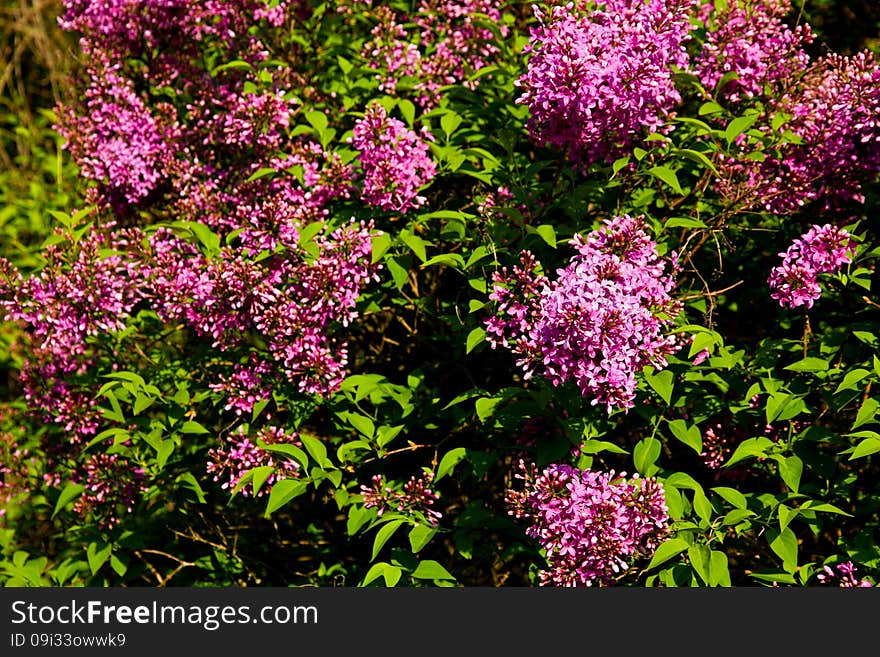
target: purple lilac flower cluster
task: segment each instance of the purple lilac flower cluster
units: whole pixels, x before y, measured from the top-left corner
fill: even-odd
[[[413,475],[403,486],[401,490],[388,484],[382,474],[373,475],[369,486],[361,485],[360,489],[364,504],[364,508],[376,508],[378,515],[391,511],[404,514],[411,518],[419,519],[424,518],[431,526],[436,526],[442,514],[432,507],[439,498],[436,492],[431,489],[433,478],[433,472],[426,472],[417,476]]]
[[[372,103],[367,107],[364,117],[356,122],[350,142],[360,153],[359,158],[363,171],[363,200],[369,204],[389,211],[404,212],[425,204],[426,198],[418,194],[419,189],[432,180],[436,173],[436,167],[430,156],[429,141],[433,140],[431,134],[425,129],[419,134],[407,128],[403,122],[388,115],[384,107],[377,103]]]
[[[880,585],[876,584],[870,579],[864,577],[860,579],[856,576],[856,567],[850,560],[833,566],[825,565],[820,573],[817,574],[817,579],[820,583],[828,585],[835,585],[842,588],[870,588]]]
[[[366,45],[363,53],[369,67],[379,72],[380,90],[391,95],[400,95],[398,88],[403,77],[413,79],[414,99],[422,109],[433,109],[439,102],[440,89],[445,86],[459,84],[474,89],[478,83],[470,76],[488,64],[498,51],[495,33],[480,23],[484,21],[493,23],[501,39],[508,35],[508,27],[500,23],[501,15],[496,4],[487,0],[421,0],[412,17],[396,13],[387,6],[378,6],[375,11],[377,23],[372,32],[373,40]]]
[[[695,57],[693,69],[705,88],[712,94],[725,75],[729,80],[718,91],[723,98],[735,102],[759,96],[767,85],[777,89],[802,73],[809,66],[809,58],[804,49],[814,38],[809,25],[801,23],[792,29],[783,21],[791,10],[791,0],[752,0],[748,2],[733,0],[720,10],[712,1],[699,7],[697,16],[706,29],[706,36],[701,52]]]
[[[228,435],[223,445],[209,451],[208,474],[212,474],[214,482],[221,482],[221,489],[232,491],[246,473],[254,468],[265,466],[275,468],[257,492],[257,498],[265,494],[279,480],[297,478],[300,474],[300,465],[292,460],[280,458],[259,446],[260,441],[267,445],[280,445],[289,444],[302,448],[297,434],[288,432],[279,427],[270,425],[262,427],[252,437],[242,425]],[[245,485],[241,490],[242,496],[250,496],[251,492]]]
[[[549,12],[534,8],[540,24],[532,28],[527,71],[517,82],[523,93],[516,102],[528,105],[531,115],[527,125],[536,143],[565,150],[573,162],[584,168],[598,161],[610,162],[624,154],[629,147],[652,132],[661,130],[681,98],[673,83],[673,68],[688,68],[688,57],[684,45],[689,38],[689,14],[694,3],[690,0],[610,0],[604,3],[578,2],[552,7]]]
[[[0,284],[0,310],[5,311],[4,320],[20,322],[26,327],[27,355],[21,369],[20,380],[28,404],[44,421],[61,425],[75,443],[96,433],[101,418],[93,395],[80,389],[75,382],[94,362],[89,340],[99,334],[123,330],[130,313],[141,297],[140,275],[134,259],[117,254],[104,256],[101,251],[109,247],[108,240],[98,232],[83,236],[74,250],[64,250],[59,243],[48,245],[45,254],[50,264],[27,279],[7,265],[4,284]],[[122,230],[116,245],[130,244],[136,232]]]
[[[82,51],[90,58],[83,71],[84,103],[58,107],[59,128],[84,175],[98,184],[90,190],[89,201],[111,205],[117,212],[165,197],[172,201],[188,198],[207,184],[225,190],[238,188],[241,168],[257,171],[280,144],[296,103],[287,97],[290,80],[284,71],[279,72],[273,88],[247,91],[258,81],[258,67],[268,56],[268,49],[249,30],[255,21],[265,20],[269,25],[281,25],[291,7],[283,2],[270,9],[260,0],[215,1],[200,3],[178,0],[144,3],[133,0],[67,0],[61,26],[79,34]],[[218,72],[206,70],[202,51],[214,47],[227,58],[251,65]],[[158,89],[171,90],[166,94],[152,95]],[[227,166],[235,158],[237,167]]]
[[[851,262],[854,254],[855,243],[847,231],[829,224],[815,225],[793,242],[785,252],[779,254],[783,259],[782,264],[773,268],[768,280],[772,298],[777,300],[782,307],[794,308],[804,306],[809,309],[822,294],[818,275],[837,272],[845,265]]]
[[[783,20],[792,8],[789,0],[760,0],[756,2],[731,2],[726,9],[717,13],[709,2],[698,13],[707,30],[705,46],[695,59],[694,68],[704,85],[712,89],[729,72],[737,75],[722,88],[720,96],[734,103],[769,92],[767,104],[771,114],[784,118],[775,128],[771,125],[757,126],[767,139],[779,142],[757,159],[750,157],[752,148],[742,134],[735,142],[744,149],[722,159],[717,188],[724,196],[749,207],[759,207],[777,214],[790,214],[813,202],[821,202],[823,209],[834,209],[846,204],[864,202],[863,186],[880,172],[880,124],[874,119],[880,111],[880,68],[873,53],[864,51],[848,57],[830,54],[812,63],[803,48],[814,40],[809,26],[803,24],[791,29]]]
[[[880,66],[872,53],[862,52],[850,57],[830,55],[817,62],[804,76],[800,87],[783,98],[778,109],[793,118],[779,130],[790,129],[803,143],[786,145],[779,158],[770,158],[757,167],[758,180],[751,184],[767,209],[781,214],[794,211],[813,201],[820,201],[824,209],[834,208],[847,203],[864,203],[863,185],[874,179],[880,170],[880,123],[876,118],[880,112]]]
[[[506,497],[510,514],[517,518],[530,520],[527,535],[538,540],[545,553],[549,568],[540,574],[542,584],[560,586],[602,586],[611,584],[625,573],[636,559],[650,556],[667,534],[669,520],[663,488],[656,479],[634,476],[627,481],[624,473],[579,470],[567,465],[550,465],[539,474],[536,467],[520,461],[521,472],[514,476],[526,482],[523,490],[509,490]]]
[[[145,473],[143,469],[130,460],[118,454],[95,453],[88,456],[82,464],[75,470],[73,480],[85,488],[74,504],[74,509],[83,516],[90,514],[98,517],[101,526],[108,529],[118,525],[122,511],[131,513],[144,492],[148,489]]]
[[[666,357],[679,348],[676,336],[663,334],[680,312],[681,304],[668,295],[674,286],[675,257],[669,263],[658,255],[655,243],[646,232],[643,218],[624,215],[606,221],[604,227],[585,236],[576,235],[571,242],[577,253],[553,282],[537,274],[535,260],[529,252],[523,253],[521,265],[510,274],[504,269],[494,275],[494,286],[490,298],[498,302],[497,314],[486,321],[488,340],[493,348],[500,346],[513,350],[528,379],[539,371],[556,386],[573,379],[584,396],[591,396],[593,404],[605,404],[608,411],[632,408],[637,383],[636,374],[646,366],[665,367]],[[667,264],[671,264],[672,273],[666,271]]]
[[[299,232],[292,228],[286,246],[276,257],[260,259],[255,257],[261,250],[272,251],[283,242],[267,233],[249,235],[262,248],[225,248],[210,262],[189,243],[162,228],[149,237],[150,251],[143,255],[144,272],[149,283],[147,294],[162,320],[183,321],[199,335],[209,338],[220,351],[250,350],[250,356],[212,386],[228,394],[227,407],[237,413],[250,412],[256,402],[271,398],[271,379],[292,382],[304,394],[329,395],[341,385],[347,360],[347,346],[333,337],[334,324],[346,326],[357,317],[356,303],[362,287],[377,276],[376,268],[370,264],[372,225],[353,221],[314,239],[318,257],[309,257],[297,243]],[[246,338],[252,331],[260,335],[266,347],[254,353]]]

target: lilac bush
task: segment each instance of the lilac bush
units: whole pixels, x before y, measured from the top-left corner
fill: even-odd
[[[880,89],[876,53],[828,42],[811,0],[802,8],[786,0],[580,0],[536,5],[469,0],[207,1],[64,0],[59,23],[76,58],[65,93],[46,94],[38,119],[52,138],[32,152],[36,182],[0,172],[0,583],[16,585],[161,586],[818,586],[866,587],[880,572],[876,481],[880,345],[876,272]],[[0,119],[0,159],[21,162],[30,113]],[[30,204],[8,196],[7,187],[32,191]]]

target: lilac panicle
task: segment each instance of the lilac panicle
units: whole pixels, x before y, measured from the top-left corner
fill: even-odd
[[[545,552],[548,566],[540,575],[541,584],[559,586],[607,586],[623,575],[636,559],[650,556],[668,533],[669,518],[663,488],[657,480],[636,475],[627,481],[624,473],[579,470],[567,465],[549,465],[540,474],[534,465],[528,466],[520,460],[520,473],[515,476],[525,482],[524,490],[509,490],[506,499],[510,515],[530,522],[525,534],[537,540]]]
[[[666,356],[678,349],[676,336],[663,334],[680,312],[681,304],[668,295],[674,286],[675,260],[668,262],[658,256],[655,243],[645,231],[643,218],[624,215],[606,221],[604,227],[585,236],[577,235],[571,241],[577,253],[553,281],[537,274],[534,257],[526,251],[521,257],[521,265],[508,274],[506,269],[495,273],[491,298],[499,303],[497,314],[486,321],[488,340],[493,348],[501,346],[513,351],[528,378],[539,372],[555,386],[573,379],[584,396],[592,397],[592,404],[605,404],[608,411],[632,408],[637,383],[636,374],[646,366],[666,367]],[[672,272],[666,271],[667,264],[672,264]]]
[[[869,588],[880,586],[880,584],[876,584],[870,579],[866,577],[859,579],[856,575],[857,570],[852,561],[848,561],[831,566],[824,565],[822,571],[817,575],[817,579],[820,583],[831,586],[836,584],[839,588]]]
[[[828,224],[820,226],[816,224],[793,242],[785,252],[779,254],[783,259],[782,264],[773,268],[768,280],[772,298],[777,300],[782,307],[794,308],[805,305],[808,310],[821,295],[821,288],[819,284],[819,275],[838,272],[845,264],[851,263],[855,248],[855,242],[846,230]]]
[[[697,15],[707,30],[703,48],[695,58],[693,68],[703,86],[712,94],[725,75],[730,78],[719,91],[721,97],[733,102],[753,98],[762,94],[767,85],[777,90],[790,83],[792,79],[804,72],[809,64],[809,58],[804,49],[814,38],[809,25],[802,23],[792,29],[783,21],[792,9],[790,0],[730,0],[726,7],[719,9],[712,1],[702,5]]]
[[[360,489],[362,494],[365,508],[376,508],[379,515],[391,511],[404,514],[417,520],[424,518],[431,526],[436,526],[443,514],[431,507],[440,498],[431,488],[434,473],[428,472],[417,476],[413,475],[401,488],[388,485],[383,475],[374,475],[371,479],[371,486],[361,485]]]
[[[686,70],[689,60],[684,46],[689,37],[689,14],[694,4],[691,0],[614,0],[603,3],[580,2],[554,6],[547,12],[536,7],[537,26],[532,28],[527,71],[516,83],[523,91],[517,102],[529,106],[528,129],[537,143],[566,151],[573,162],[584,168],[599,161],[610,162],[624,154],[628,148],[653,132],[661,131],[681,98],[673,82],[674,67]]]
[[[390,211],[405,212],[425,204],[426,198],[418,194],[420,188],[431,181],[436,173],[436,166],[431,158],[428,142],[433,140],[430,133],[423,129],[421,135],[409,129],[399,120],[388,116],[386,110],[379,103],[373,103],[366,109],[364,117],[356,122],[350,142],[360,153],[359,158],[363,171],[363,200],[369,204]]]
[[[267,466],[275,468],[257,493],[257,497],[263,496],[278,480],[296,478],[300,476],[300,464],[268,451],[259,446],[260,439],[267,445],[290,444],[299,447],[303,447],[297,434],[288,432],[276,426],[267,426],[258,430],[254,435],[250,435],[244,427],[240,427],[229,435],[221,446],[210,450],[207,472],[212,475],[215,482],[221,482],[221,488],[231,492],[246,473],[256,467]],[[250,496],[253,488],[246,485],[240,491],[243,496]]]

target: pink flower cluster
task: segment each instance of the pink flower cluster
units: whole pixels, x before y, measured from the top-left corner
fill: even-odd
[[[387,210],[403,212],[419,207],[425,203],[426,198],[418,194],[419,189],[431,181],[436,174],[436,167],[430,156],[428,141],[432,141],[432,135],[424,129],[420,135],[409,129],[399,120],[388,116],[386,110],[379,103],[373,103],[367,107],[364,117],[356,122],[350,142],[360,153],[359,158],[363,172],[363,200],[369,204]]]
[[[493,348],[502,346],[512,350],[528,378],[539,371],[556,386],[573,379],[584,396],[591,396],[593,404],[605,404],[608,410],[632,407],[637,384],[636,374],[646,366],[666,367],[666,356],[678,349],[677,337],[662,333],[678,315],[681,304],[668,295],[674,286],[674,276],[665,270],[668,263],[676,267],[674,257],[671,264],[657,254],[656,245],[645,230],[644,218],[624,215],[606,221],[604,227],[585,236],[576,235],[571,242],[577,253],[553,282],[537,274],[535,260],[529,252],[522,253],[521,264],[509,275],[506,269],[494,274],[494,286],[489,298],[499,303],[496,315],[486,321],[489,342]]]
[[[5,311],[4,320],[21,322],[26,328],[28,347],[20,377],[26,401],[45,421],[59,424],[77,441],[96,432],[100,417],[93,395],[80,389],[76,381],[93,363],[93,349],[89,343],[96,335],[124,330],[126,320],[141,297],[140,274],[133,259],[118,254],[105,255],[100,252],[109,246],[108,240],[99,233],[88,233],[73,249],[65,250],[58,244],[49,245],[44,253],[49,265],[26,279],[8,267],[5,276],[6,284],[0,286],[0,310]],[[123,231],[118,238],[116,246],[128,245],[136,233]]]
[[[863,186],[880,172],[880,123],[875,119],[880,111],[880,68],[874,54],[865,50],[850,57],[830,54],[813,63],[803,48],[814,39],[807,24],[791,29],[782,20],[791,9],[789,0],[760,0],[756,2],[731,2],[727,9],[716,13],[708,3],[699,13],[708,30],[704,47],[693,66],[704,84],[712,89],[727,72],[738,76],[725,85],[720,97],[736,102],[763,95],[770,113],[785,119],[774,130],[771,125],[756,125],[766,138],[777,142],[758,160],[748,158],[752,148],[742,136],[736,141],[745,149],[721,161],[722,174],[716,186],[723,195],[749,207],[759,207],[778,214],[790,214],[815,201],[824,209],[834,209],[847,204],[864,202]]]
[[[719,91],[721,97],[734,102],[762,95],[766,85],[776,88],[789,84],[792,79],[803,72],[809,64],[809,57],[802,47],[812,42],[814,38],[809,25],[801,23],[792,30],[783,20],[791,10],[791,0],[752,0],[748,2],[733,0],[720,10],[714,3],[706,3],[699,8],[698,17],[707,30],[703,50],[695,57],[693,69],[708,92],[713,93],[724,76],[734,76]]]
[[[689,60],[684,46],[689,37],[692,0],[610,0],[600,4],[581,2],[552,7],[549,12],[534,8],[539,24],[532,29],[527,72],[516,82],[523,92],[516,102],[528,105],[531,114],[527,126],[537,143],[565,150],[572,160],[584,168],[598,161],[610,162],[625,153],[626,149],[650,133],[662,130],[672,111],[682,99],[673,82],[673,68],[687,69]]]
[[[877,586],[873,581],[867,578],[858,579],[856,575],[856,566],[850,561],[849,561],[832,566],[824,565],[821,573],[817,574],[817,579],[820,583],[828,585],[836,585],[842,588],[869,588]]]
[[[793,242],[785,252],[779,254],[783,259],[782,264],[773,268],[768,280],[772,298],[777,300],[782,307],[794,308],[802,305],[809,309],[822,294],[818,275],[837,272],[845,265],[851,262],[855,248],[855,243],[847,231],[829,224],[812,226],[807,232]]]
[[[403,486],[401,490],[388,484],[383,475],[376,475],[372,477],[370,486],[361,485],[360,489],[363,497],[364,508],[376,508],[380,516],[384,513],[391,511],[403,514],[416,520],[423,519],[434,527],[442,516],[440,512],[431,507],[440,498],[431,488],[434,473],[428,472],[417,476],[413,475]]]
[[[101,526],[109,529],[119,524],[121,516],[132,513],[135,505],[148,488],[144,470],[129,460],[117,454],[96,453],[86,457],[84,461],[74,473],[74,482],[84,484],[84,490],[74,504],[74,508],[80,515],[85,516],[90,514],[97,517]]]
[[[241,427],[229,434],[222,446],[210,450],[207,472],[213,475],[214,482],[221,482],[221,489],[232,491],[246,473],[257,467],[266,466],[275,468],[257,493],[257,497],[263,496],[278,480],[298,478],[301,465],[292,460],[285,459],[266,450],[259,446],[259,440],[268,445],[277,445],[290,444],[301,448],[302,444],[295,433],[289,433],[276,426],[265,426],[250,437],[245,427]],[[251,492],[246,485],[240,491],[243,496],[250,496]]]
[[[560,586],[607,586],[623,575],[637,558],[650,556],[667,534],[669,520],[663,486],[653,478],[639,478],[638,474],[627,480],[624,473],[579,470],[567,465],[550,465],[539,474],[535,465],[527,466],[520,460],[521,472],[515,476],[525,482],[524,490],[509,490],[505,499],[511,515],[531,522],[525,533],[538,541],[545,552],[548,568],[540,574],[542,584]]]
[[[373,225],[353,221],[327,234],[319,234],[313,239],[319,255],[313,258],[298,243],[299,232],[291,226],[284,242],[268,233],[250,233],[254,248],[225,248],[210,262],[189,243],[162,228],[149,237],[150,252],[143,254],[143,272],[149,284],[144,292],[164,321],[183,321],[198,334],[212,340],[212,346],[226,353],[244,349],[251,353],[246,364],[240,364],[211,387],[228,395],[227,407],[237,413],[250,412],[257,401],[271,398],[271,379],[295,384],[301,393],[329,395],[341,385],[347,360],[347,345],[336,340],[332,331],[337,324],[346,326],[357,317],[356,304],[363,286],[378,275],[370,260]],[[255,352],[247,337],[256,332],[265,347]],[[276,251],[278,246],[288,247],[271,258],[256,258],[260,251]]]
[[[501,15],[496,3],[485,0],[421,0],[412,17],[397,14],[385,6],[378,6],[375,12],[378,22],[372,31],[373,40],[365,46],[364,55],[369,67],[379,72],[380,90],[391,95],[401,95],[400,84],[404,77],[412,80],[415,100],[423,109],[431,109],[438,104],[440,88],[457,83],[472,89],[477,83],[468,77],[491,62],[491,58],[499,51],[495,34],[480,22],[492,22],[503,39],[508,33],[507,27],[500,23]]]

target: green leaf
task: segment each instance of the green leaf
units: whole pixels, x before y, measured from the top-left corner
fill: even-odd
[[[776,421],[784,421],[793,418],[807,410],[802,398],[798,396],[781,392],[777,392],[769,396],[767,400],[765,410],[767,423],[770,424]]]
[[[848,460],[852,460],[865,457],[875,453],[880,452],[880,439],[872,438],[867,438],[857,444]]]
[[[310,456],[314,459],[318,466],[322,468],[333,467],[327,456],[327,450],[325,445],[318,439],[312,436],[305,434],[301,434],[300,439]]]
[[[371,238],[371,262],[374,264],[378,262],[390,248],[392,241],[390,236],[385,233],[381,233]]]
[[[436,533],[437,529],[428,525],[421,524],[423,525],[417,525],[410,530],[409,535],[410,544],[413,553],[418,553],[433,537]]]
[[[371,440],[375,434],[375,425],[372,419],[367,416],[357,413],[350,413],[347,419],[350,424],[362,435]]]
[[[203,489],[193,474],[189,472],[183,472],[175,481],[185,486],[194,492],[199,502],[203,504],[207,501],[206,500]]]
[[[265,176],[273,174],[277,172],[277,170],[271,167],[265,167],[259,169],[252,174],[246,179],[246,183],[252,182]]]
[[[189,434],[205,434],[210,432],[199,423],[194,421],[187,421],[182,425],[181,429],[182,433]]]
[[[701,433],[698,427],[694,425],[688,426],[684,420],[680,419],[676,419],[668,423],[670,430],[674,437],[692,449],[698,454],[702,454],[702,440]]]
[[[740,491],[727,487],[713,487],[711,490],[717,494],[734,507],[738,509],[747,509],[747,499]]]
[[[853,515],[829,503],[820,503],[814,505],[812,500],[810,500],[801,505],[801,510],[808,510],[816,512],[824,512],[833,513],[849,517],[853,517]]]
[[[53,512],[51,516],[53,518],[69,503],[78,497],[84,489],[84,485],[71,482],[65,486],[56,502]]]
[[[468,335],[466,345],[466,354],[469,354],[474,348],[485,340],[486,332],[482,327],[475,327]]]
[[[433,482],[436,482],[450,473],[455,467],[466,455],[466,449],[463,447],[458,447],[450,450],[442,457],[437,468],[437,472]]]
[[[557,240],[555,231],[552,225],[547,224],[543,224],[536,227],[536,233],[551,247],[555,248],[557,244]]]
[[[670,538],[663,543],[656,549],[646,570],[650,570],[671,559],[689,548],[689,544],[682,538]]]
[[[652,437],[648,437],[641,440],[635,447],[633,451],[633,462],[638,472],[644,476],[649,477],[656,473],[660,469],[654,464],[661,452],[661,445],[660,441]]]
[[[646,367],[643,373],[647,382],[656,393],[664,400],[667,405],[671,404],[671,399],[674,386],[674,376],[672,372],[668,370],[663,370],[655,373],[649,372]]]
[[[704,544],[696,544],[689,547],[688,552],[688,557],[695,572],[698,574],[705,584],[709,584],[710,580],[711,560],[710,550],[708,546]]]
[[[304,469],[308,467],[309,459],[305,452],[295,445],[282,443],[276,444],[267,444],[262,439],[258,439],[257,444],[259,448],[271,453],[280,454],[291,458],[296,462]]]
[[[611,442],[592,439],[588,439],[581,443],[580,450],[582,454],[590,455],[599,453],[603,451],[607,451],[618,454],[628,454],[628,451]]]
[[[405,521],[398,519],[391,520],[382,525],[375,536],[372,549],[371,561],[374,560],[382,548]]]
[[[704,153],[691,149],[673,149],[671,153],[673,155],[681,155],[707,168],[717,175],[720,174],[714,165]]]
[[[500,399],[489,397],[481,397],[475,401],[475,408],[477,415],[481,422],[485,423],[489,417],[491,417],[494,412],[495,407],[500,403]]]
[[[416,568],[411,574],[412,577],[418,579],[443,580],[455,580],[455,577],[448,572],[439,562],[432,560],[420,561]]]
[[[379,562],[370,567],[360,586],[364,587],[381,576],[385,581],[386,587],[392,588],[397,584],[401,577],[403,571],[400,567],[389,564],[385,562]]]
[[[292,500],[305,492],[308,486],[307,482],[293,479],[285,479],[274,483],[272,487],[264,514],[264,517],[268,517],[277,510],[285,505]]]
[[[785,483],[794,493],[798,493],[799,485],[803,470],[803,462],[797,455],[792,455],[787,457],[777,459],[779,471],[781,477]]]
[[[836,394],[844,390],[853,390],[857,389],[856,385],[871,373],[867,369],[857,368],[847,373],[835,391]]]
[[[707,228],[706,224],[701,220],[688,217],[672,217],[663,226],[668,229],[679,227],[684,228]]]
[[[187,227],[195,236],[198,240],[205,248],[208,255],[211,256],[217,254],[220,249],[220,237],[210,229],[207,225],[196,222],[189,221],[184,223]]]
[[[463,270],[465,267],[465,263],[464,259],[460,254],[454,253],[444,253],[436,255],[425,261],[421,266],[424,267],[439,265],[448,266],[456,269]]]
[[[268,478],[268,477],[274,473],[275,469],[273,466],[260,466],[253,468],[252,472],[251,482],[254,495],[256,496],[261,488]]]
[[[716,586],[731,587],[731,581],[727,556],[724,552],[712,550],[710,557],[710,567],[709,571],[710,575],[709,582],[709,586]]]
[[[363,525],[372,517],[375,512],[375,510],[354,505],[349,507],[349,510],[347,522],[347,531],[349,536],[354,536]]]
[[[783,563],[783,568],[788,572],[792,573],[797,569],[798,549],[798,543],[795,533],[788,527],[778,532],[773,529],[768,529],[769,544],[774,553],[782,559]]]
[[[765,437],[748,438],[740,443],[726,463],[722,466],[728,468],[735,464],[748,458],[763,458],[767,456],[767,450],[774,446],[774,442]]]
[[[751,114],[735,118],[729,123],[725,131],[725,136],[728,146],[732,144],[735,139],[749,129],[756,121],[758,117],[758,114]]]
[[[786,370],[798,372],[818,372],[827,371],[829,368],[829,361],[824,359],[813,357],[807,357],[783,368]]]
[[[320,133],[324,131],[328,126],[328,119],[322,112],[314,110],[306,112],[305,117],[309,124],[313,127]]]
[[[451,111],[447,111],[441,118],[440,122],[441,128],[448,138],[453,134],[463,121],[462,117]]]
[[[704,523],[709,524],[711,521],[714,510],[714,508],[703,491],[699,489],[694,491],[694,497],[693,504],[695,512]]]
[[[880,403],[872,397],[868,397],[863,402],[857,414],[856,420],[852,426],[853,431],[860,426],[874,421],[877,412],[880,407]]]
[[[112,550],[112,546],[108,544],[104,544],[100,549],[94,541],[88,545],[86,552],[88,564],[92,574],[96,574],[97,572],[110,557]]]
[[[684,192],[681,186],[676,173],[668,167],[664,166],[655,166],[648,170],[649,173],[669,186],[679,195],[684,195]]]
[[[401,239],[412,251],[419,259],[423,264],[427,259],[426,242],[422,239],[409,231],[405,230],[400,232]]]

